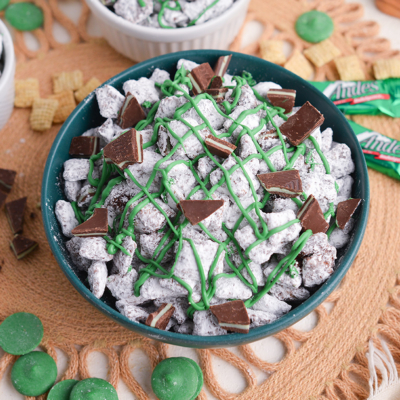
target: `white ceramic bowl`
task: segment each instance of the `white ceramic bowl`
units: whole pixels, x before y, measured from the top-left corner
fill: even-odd
[[[3,49],[5,56],[5,63],[4,68],[0,77],[0,130],[6,124],[12,112],[14,104],[14,86],[15,64],[15,57],[13,44],[11,36],[5,24],[0,19],[0,33],[3,37]]]
[[[238,0],[226,11],[218,17],[202,24],[185,28],[169,29],[160,29],[141,26],[130,22],[117,15],[106,7],[98,0],[85,0],[99,23],[103,36],[113,48],[130,59],[140,62],[150,58],[179,51],[201,49],[213,49],[226,50],[235,38],[244,22],[250,0]]]

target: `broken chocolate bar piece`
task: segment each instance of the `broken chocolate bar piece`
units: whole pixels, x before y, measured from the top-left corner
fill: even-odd
[[[216,65],[215,64],[214,72],[216,76],[218,76],[223,77],[227,71],[228,67],[232,57],[232,55],[227,55],[229,56],[223,56],[219,57],[219,58]]]
[[[150,314],[147,318],[146,322],[145,322],[148,326],[163,330],[165,330],[169,322],[169,321],[175,310],[174,306],[170,303],[163,303],[158,309],[158,310]]]
[[[88,158],[96,154],[100,151],[98,138],[93,136],[81,136],[79,137],[75,137],[72,139],[69,151],[69,155],[73,157]]]
[[[7,193],[6,193],[1,190],[0,191],[0,210],[4,204],[5,204],[7,196]]]
[[[0,167],[0,190],[1,190],[6,193],[10,193],[12,187],[14,183],[16,175],[16,171],[5,169],[1,169]]]
[[[196,225],[208,217],[219,209],[224,205],[224,200],[180,200],[179,206],[185,216],[189,221],[192,225]]]
[[[19,260],[23,258],[33,251],[34,249],[38,247],[38,243],[32,240],[21,235],[16,235],[12,241],[10,242],[10,246],[14,253],[17,259]]]
[[[208,63],[203,63],[191,71],[188,76],[193,86],[192,90],[195,96],[206,91],[211,81],[214,76],[214,72],[211,67]]]
[[[208,135],[205,140],[205,143],[209,151],[213,154],[220,157],[225,158],[229,157],[233,151],[237,148],[236,146],[228,142],[218,138],[212,135]]]
[[[134,164],[143,162],[143,139],[141,134],[133,128],[117,138],[104,147],[104,155],[106,163],[113,163],[116,165],[122,170]]]
[[[329,227],[328,223],[325,219],[319,204],[313,195],[309,195],[303,205],[298,212],[297,217],[300,221],[302,227],[304,231],[310,229],[315,234],[321,232],[325,234]]]
[[[248,315],[247,310],[243,301],[241,300],[235,300],[222,304],[209,307],[211,311],[217,319],[220,327],[228,331],[242,333],[248,333],[250,326],[250,319]]]
[[[296,90],[286,89],[272,89],[267,92],[267,97],[271,104],[275,107],[279,107],[284,108],[286,114],[291,112],[294,106],[295,102],[296,94]]]
[[[215,76],[212,80],[211,84],[209,89],[218,89],[222,88],[223,84],[223,81],[221,76]],[[228,90],[226,87],[226,91]]]
[[[138,101],[136,97],[129,92],[128,92],[126,96],[122,106],[119,112],[117,123],[122,129],[126,129],[132,127],[134,127],[137,123],[146,118],[145,113]]]
[[[314,107],[307,101],[294,115],[290,116],[286,122],[281,125],[279,129],[282,134],[286,136],[289,141],[293,146],[297,146],[310,136],[311,133],[320,126],[321,126],[324,121],[324,116]]]
[[[302,194],[302,182],[298,170],[288,170],[286,171],[281,171],[262,174],[257,175],[257,176],[265,190],[272,194],[276,194],[283,197],[292,198]]]
[[[211,89],[211,88],[204,91],[208,94],[213,97],[213,98],[217,103],[221,103],[223,101],[228,90],[228,88]]]
[[[13,234],[17,234],[22,232],[23,228],[24,216],[24,212],[27,200],[27,197],[24,197],[17,200],[6,203],[5,208],[6,213],[9,224]]]
[[[361,199],[349,199],[338,204],[336,214],[336,222],[337,226],[341,229],[344,229],[346,225],[347,224],[359,205],[361,201]]]
[[[95,208],[93,215],[83,223],[79,225],[71,231],[72,235],[79,237],[94,237],[101,236],[99,237],[105,236],[108,232],[108,210],[105,208]]]

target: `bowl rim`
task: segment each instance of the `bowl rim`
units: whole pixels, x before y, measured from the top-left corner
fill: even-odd
[[[309,83],[286,69],[253,56],[228,51],[214,50],[190,50],[159,56],[135,65],[109,79],[101,85],[111,84],[115,81],[121,79],[127,80],[132,70],[139,67],[149,70],[156,65],[159,60],[175,62],[181,58],[189,59],[194,53],[205,52],[207,56],[217,56],[231,54],[235,57],[243,58],[250,63],[255,59],[265,64],[266,68],[271,67],[280,69],[291,77],[299,80],[305,88],[324,98],[337,112],[337,118],[346,125],[356,143],[356,151],[353,155],[353,159],[357,157],[361,160],[362,169],[360,173],[364,178],[362,184],[365,190],[362,209],[359,216],[360,223],[351,243],[343,258],[346,258],[325,283],[305,301],[287,314],[272,323],[253,329],[247,334],[234,333],[222,336],[202,336],[186,335],[173,332],[159,330],[130,320],[94,296],[91,292],[81,281],[70,266],[63,255],[59,244],[52,234],[52,227],[51,220],[54,216],[54,205],[48,206],[46,194],[49,188],[49,176],[53,174],[51,166],[56,157],[57,151],[63,136],[73,122],[75,118],[79,118],[80,111],[88,101],[94,100],[94,93],[92,93],[76,107],[59,131],[54,141],[47,160],[43,175],[41,199],[42,207],[42,214],[46,235],[51,249],[61,269],[78,292],[95,307],[118,323],[138,333],[156,340],[180,346],[199,348],[230,347],[252,342],[275,334],[291,326],[310,313],[327,298],[330,293],[336,288],[354,261],[364,236],[368,218],[370,199],[369,181],[366,163],[359,143],[347,120],[335,105],[317,89]]]
[[[98,0],[84,0],[95,15],[107,21],[113,28],[130,36],[133,36],[145,40],[161,42],[180,42],[203,36],[211,33],[223,26],[226,20],[230,19],[243,5],[250,2],[250,0],[236,0],[234,4],[227,10],[219,16],[201,24],[188,27],[172,29],[158,29],[158,28],[142,26],[128,21],[116,14]]]
[[[0,32],[3,36],[4,41],[3,44],[4,46],[3,50],[5,54],[5,64],[2,73],[0,77],[0,94],[1,94],[7,82],[12,79],[13,73],[13,67],[15,63],[15,56],[12,38],[10,33],[7,27],[4,22],[0,20]]]

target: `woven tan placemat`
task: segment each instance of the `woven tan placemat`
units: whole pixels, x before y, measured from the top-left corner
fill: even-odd
[[[240,347],[241,358],[228,349],[198,350],[206,384],[213,395],[222,400],[239,399],[243,400],[268,399],[285,400],[322,399],[366,399],[368,395],[368,366],[365,354],[368,340],[380,334],[386,339],[400,373],[400,264],[398,238],[400,203],[400,183],[370,170],[371,194],[371,213],[365,238],[357,258],[340,287],[327,299],[335,304],[329,315],[323,305],[316,309],[319,318],[317,326],[311,332],[303,332],[290,328],[274,336],[286,346],[286,357],[278,363],[268,363],[257,356],[250,345]],[[130,354],[137,348],[141,348],[149,357],[153,367],[162,359],[168,356],[168,345],[152,342],[129,331],[110,321],[82,298],[73,288],[64,276],[51,253],[45,237],[39,208],[41,179],[48,152],[60,126],[56,125],[47,133],[37,133],[30,130],[28,122],[30,109],[16,109],[7,125],[0,133],[0,166],[18,170],[18,176],[10,200],[28,195],[25,230],[27,235],[39,241],[40,249],[18,263],[7,246],[11,236],[4,213],[0,213],[0,300],[0,320],[15,312],[22,311],[32,312],[41,318],[45,328],[44,349],[56,359],[56,347],[65,352],[69,360],[69,365],[62,379],[69,379],[78,374],[81,379],[89,376],[88,357],[93,350],[102,352],[109,358],[109,380],[115,387],[122,378],[131,391],[141,400],[149,399],[148,395],[131,374],[132,368],[128,361]],[[38,52],[32,53],[23,46],[21,35],[16,38],[18,56],[17,79],[34,77],[40,80],[42,97],[51,94],[51,75],[56,72],[81,69],[86,80],[93,76],[103,81],[130,66],[132,62],[117,54],[102,41],[77,44],[89,39],[85,29],[87,11],[85,7],[78,28],[64,21],[66,17],[58,10],[55,1],[36,0],[39,5],[47,7],[45,28],[34,33],[41,39],[42,49]],[[361,15],[359,5],[327,0],[306,4],[293,0],[278,1],[266,0],[252,0],[249,19],[254,18],[255,11],[267,27],[264,36],[278,28],[280,35],[294,36],[292,24],[298,14],[312,7],[325,8],[349,27],[342,33],[335,32],[335,39],[348,53],[359,51],[359,47],[350,44],[352,25],[375,26],[373,22],[358,21]],[[232,394],[222,388],[213,372],[213,359],[219,357],[239,369],[246,379],[247,387],[242,394]],[[382,117],[354,117],[357,122],[400,140],[400,121]],[[69,29],[74,43],[67,45],[55,44],[51,33],[52,23],[47,22],[54,16]],[[251,365],[273,374],[259,387]],[[6,354],[0,361],[0,378],[15,358]],[[358,39],[358,46],[369,47],[364,42],[371,40],[382,45],[382,40],[375,37],[376,29],[372,35]],[[333,67],[329,65],[316,73],[322,79],[335,74]],[[395,56],[395,52],[387,48],[377,51],[380,57]],[[257,42],[242,51],[258,53]],[[367,70],[371,67],[369,56],[365,54],[362,59]],[[74,345],[83,346],[79,353]],[[200,398],[204,400],[208,397],[202,392]],[[119,351],[114,350],[117,345],[123,346]],[[298,46],[308,46],[299,40]],[[237,41],[234,46],[241,48]]]

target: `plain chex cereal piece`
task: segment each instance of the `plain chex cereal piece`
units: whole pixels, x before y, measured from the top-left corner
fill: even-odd
[[[284,42],[280,40],[266,40],[260,42],[260,53],[262,58],[273,63],[279,64],[281,65],[285,63],[286,59],[283,49]]]
[[[284,68],[296,74],[302,78],[305,79],[309,79],[313,72],[313,69],[310,63],[304,56],[301,52],[296,51],[290,59],[284,64]]]
[[[54,123],[61,123],[65,121],[72,112],[75,109],[76,105],[74,97],[72,90],[65,90],[57,94],[52,95],[48,98],[53,99],[58,101],[58,107],[55,113],[53,120]]]
[[[65,90],[72,90],[74,91],[80,89],[83,85],[83,73],[79,70],[68,72],[63,72],[52,75],[53,83],[53,93],[57,94]]]
[[[42,99],[38,98],[33,101],[33,105],[32,110],[30,117],[30,124],[32,129],[36,131],[45,131],[51,128],[55,113],[58,107],[58,101],[54,99]]]
[[[27,107],[31,107],[35,99],[40,98],[39,85],[39,80],[31,78],[26,80],[15,80],[15,94],[14,103],[15,107],[20,107],[22,108]]]
[[[400,59],[382,59],[376,61],[373,66],[374,74],[376,79],[399,78],[400,78]]]
[[[339,57],[334,60],[341,80],[347,81],[360,80],[365,80],[365,74],[362,68],[360,60],[357,55],[351,55],[349,56]]]
[[[315,66],[320,67],[331,61],[335,58],[341,55],[341,51],[328,39],[327,39],[308,48],[304,50],[304,54]]]
[[[78,103],[82,101],[84,99],[92,92],[98,87],[102,84],[101,83],[96,77],[92,77],[87,83],[78,90],[75,93],[75,98]]]

